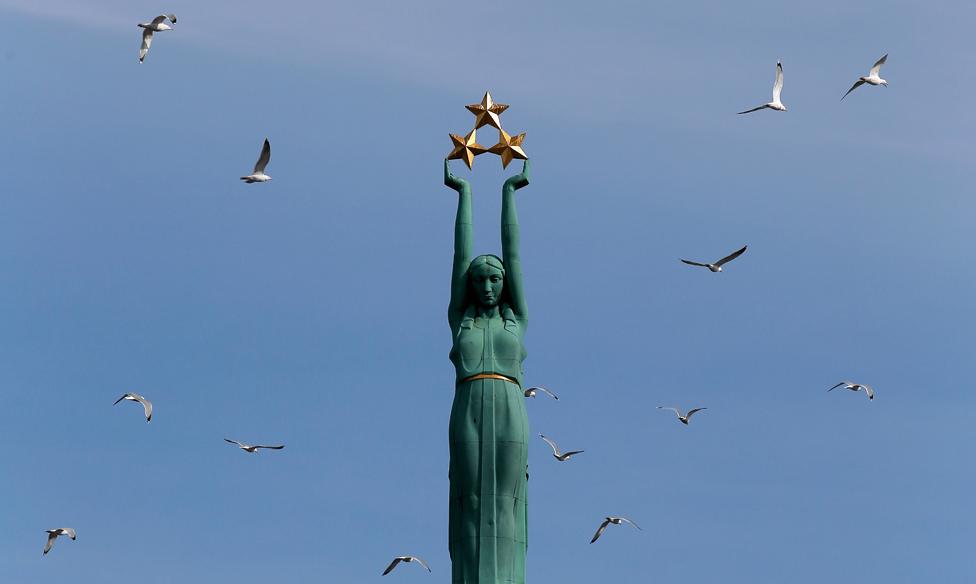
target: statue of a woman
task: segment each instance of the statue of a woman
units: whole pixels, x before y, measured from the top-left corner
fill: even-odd
[[[525,580],[528,426],[523,389],[524,333],[528,322],[519,253],[519,231],[514,192],[529,183],[529,163],[526,159],[521,173],[506,180],[503,187],[501,223],[502,259],[490,254],[471,259],[472,237],[471,184],[452,175],[445,160],[445,184],[459,193],[455,233],[455,246],[448,317],[453,339],[450,357],[456,369],[456,386],[449,426],[450,468],[449,548],[452,561],[452,584],[523,584]]]

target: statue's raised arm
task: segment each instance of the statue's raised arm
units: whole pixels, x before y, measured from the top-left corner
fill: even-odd
[[[509,295],[516,318],[524,324],[528,317],[527,305],[525,299],[520,256],[520,235],[515,198],[516,191],[529,184],[530,170],[530,160],[524,160],[522,172],[507,179],[503,185],[502,193],[501,240],[502,241],[503,261],[506,271],[506,284],[509,290]]]
[[[448,159],[444,163],[444,184],[458,192],[458,204],[455,225],[455,239],[451,286],[451,293],[448,316],[452,332],[456,333],[462,319],[467,285],[467,269],[472,257],[472,215],[471,188],[470,183],[453,175],[450,169]]]

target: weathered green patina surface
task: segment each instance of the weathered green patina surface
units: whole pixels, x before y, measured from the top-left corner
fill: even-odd
[[[472,259],[471,184],[454,176],[445,160],[445,184],[459,193],[455,232],[455,248],[448,316],[454,343],[450,355],[456,370],[456,386],[449,428],[450,452],[450,474],[449,547],[452,561],[452,583],[457,584],[524,583],[527,542],[527,474],[528,422],[522,388],[524,350],[523,339],[528,320],[519,253],[519,231],[514,192],[529,183],[529,161],[525,161],[522,172],[503,184],[501,226],[502,258],[488,254]],[[495,374],[509,380],[493,378],[468,379],[479,374]]]

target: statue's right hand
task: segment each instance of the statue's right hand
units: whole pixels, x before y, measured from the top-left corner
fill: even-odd
[[[468,187],[468,182],[455,176],[454,176],[449,167],[449,159],[444,159],[444,184],[449,187],[460,192],[462,188]]]

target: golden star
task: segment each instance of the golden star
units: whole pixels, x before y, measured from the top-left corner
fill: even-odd
[[[527,156],[521,147],[521,145],[526,135],[524,132],[514,137],[512,137],[503,130],[499,129],[499,142],[488,150],[489,152],[500,155],[504,169],[514,159],[526,160]]]
[[[466,108],[476,116],[475,130],[485,125],[490,125],[500,130],[501,126],[499,115],[509,107],[507,104],[494,103],[489,92],[486,92],[480,104],[467,105]]]
[[[474,129],[464,137],[454,134],[449,134],[451,139],[454,144],[454,148],[448,156],[448,160],[457,159],[462,159],[471,170],[474,157],[488,151],[488,150],[476,142],[476,129]]]

